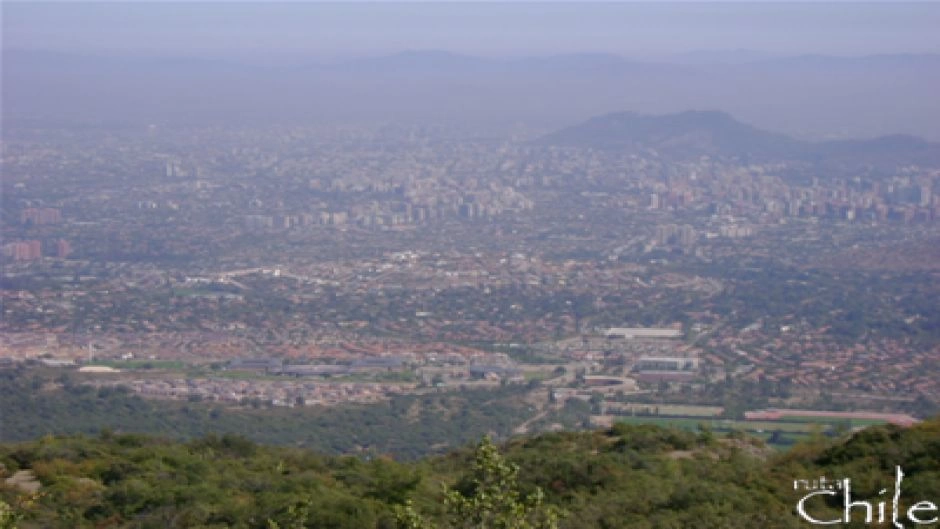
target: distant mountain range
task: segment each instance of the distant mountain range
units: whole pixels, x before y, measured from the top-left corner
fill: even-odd
[[[613,113],[592,118],[581,124],[565,128],[536,140],[537,144],[586,147],[605,150],[616,149],[634,152],[654,152],[673,158],[695,159],[704,156],[727,158],[734,157],[754,161],[773,161],[798,160],[833,166],[867,166],[878,169],[891,170],[899,166],[912,165],[940,167],[940,145],[909,135],[891,135],[872,139],[816,142],[802,141],[782,134],[770,132],[739,122],[727,113],[715,111],[686,111],[681,113],[662,115],[646,115],[630,112]]]
[[[911,69],[940,72],[940,54],[891,54],[850,57],[819,55],[774,56],[743,50],[728,52],[700,52],[661,57],[654,60],[630,58],[611,53],[576,53],[514,58],[481,57],[441,50],[408,50],[386,55],[353,58],[331,63],[314,61],[269,66],[237,59],[150,55],[133,56],[76,54],[65,51],[19,50],[3,50],[4,63],[16,68],[31,67],[40,68],[51,67],[105,69],[130,68],[136,71],[150,69],[163,72],[175,69],[186,71],[275,72],[294,75],[306,73],[428,75],[438,76],[484,74],[545,74],[600,73],[608,76],[653,73],[691,76],[709,71],[718,71],[724,74],[777,71],[802,72],[896,71]]]
[[[693,108],[719,108],[755,125],[805,139],[841,139],[904,132],[940,141],[940,110],[935,93],[940,83],[940,55],[907,54],[847,57],[809,55],[776,57],[744,50],[664,56],[645,61],[606,53],[580,53],[518,58],[479,57],[437,50],[408,51],[382,56],[350,59],[332,64],[301,58],[266,63],[252,56],[200,57],[162,57],[149,54],[99,56],[66,52],[4,49],[2,55],[3,120],[9,126],[36,119],[56,122],[201,123],[400,121],[461,123],[487,130],[503,131],[520,123],[546,131],[615,109],[633,109],[658,115]],[[772,154],[783,148],[775,143]]]
[[[687,65],[639,61],[608,53],[581,53],[507,59],[480,57],[438,50],[409,50],[387,55],[355,58],[332,63],[311,62],[265,66],[239,61],[190,57],[138,56],[72,54],[67,52],[16,49],[3,51],[3,61],[6,66],[18,70],[47,70],[51,68],[62,68],[67,70],[112,71],[123,68],[136,72],[148,70],[163,73],[176,69],[190,73],[234,72],[275,74],[292,77],[307,74],[411,75],[415,74],[437,76],[496,74],[510,74],[601,73],[612,75],[641,72],[693,72]]]
[[[349,60],[331,65],[310,65],[323,71],[370,74],[380,73],[387,74],[460,75],[498,74],[507,75],[552,74],[592,74],[617,75],[658,72],[691,74],[692,70],[688,66],[635,60],[608,53],[581,53],[507,59],[485,58],[443,51],[406,51],[389,55]]]

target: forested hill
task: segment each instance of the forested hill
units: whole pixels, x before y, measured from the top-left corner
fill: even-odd
[[[472,495],[474,486],[468,477],[475,464],[471,448],[405,465],[383,457],[368,459],[319,455],[302,449],[260,446],[237,437],[210,437],[183,443],[142,436],[104,433],[94,437],[48,437],[21,444],[0,445],[3,474],[16,477],[2,486],[2,500],[26,515],[18,527],[77,528],[268,527],[365,528],[396,528],[395,506],[411,498],[414,510],[438,527],[455,527],[446,517],[441,483],[453,486],[458,493]],[[901,507],[921,501],[940,503],[940,418],[906,429],[889,426],[871,428],[837,441],[818,440],[780,455],[749,439],[667,430],[651,426],[617,426],[610,430],[585,433],[558,433],[515,439],[500,448],[506,459],[519,465],[518,482],[514,486],[524,498],[538,487],[546,494],[544,508],[556,507],[562,512],[559,528],[792,528],[812,526],[795,515],[795,505],[806,491],[794,491],[794,480],[851,478],[853,498],[876,501],[879,489],[893,489],[897,465],[905,470]],[[841,506],[816,501],[812,512],[820,517],[838,517]],[[39,486],[38,494],[26,494],[29,487]]]

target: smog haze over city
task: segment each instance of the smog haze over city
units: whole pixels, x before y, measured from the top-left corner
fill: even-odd
[[[940,461],[933,452],[940,429],[940,2],[237,2],[4,2],[2,6],[2,96],[0,132],[0,523],[10,507],[23,527],[419,527],[420,510],[438,527],[459,527],[442,513],[485,487],[470,484],[467,446],[488,436],[521,465],[522,491],[545,490],[546,502],[506,508],[530,517],[523,527],[806,527],[808,517],[792,508],[798,478],[861,468],[852,444],[909,436],[904,453],[910,493],[940,490]],[[464,495],[439,501],[441,482]],[[236,496],[216,491],[239,475]],[[899,472],[905,461],[883,460],[880,468]],[[179,491],[159,491],[169,471]],[[476,461],[495,456],[483,440]],[[725,493],[743,498],[728,510]],[[629,510],[648,500],[651,511]]]

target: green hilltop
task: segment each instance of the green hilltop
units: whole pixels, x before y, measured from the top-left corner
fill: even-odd
[[[18,528],[297,528],[470,527],[474,513],[454,517],[453,505],[473,511],[493,498],[480,502],[480,450],[469,447],[405,464],[386,457],[329,456],[298,448],[263,446],[233,435],[209,436],[185,442],[134,434],[104,432],[96,436],[49,436],[23,443],[0,445],[1,473],[0,498],[20,516]],[[529,499],[542,498],[537,508],[559,514],[559,528],[792,528],[812,526],[795,514],[795,505],[806,492],[794,489],[794,480],[851,478],[854,498],[877,501],[880,489],[893,489],[897,466],[905,471],[901,508],[925,499],[940,504],[940,417],[906,429],[893,426],[874,426],[833,441],[820,437],[782,454],[768,449],[759,441],[739,435],[717,436],[708,431],[695,433],[646,425],[618,425],[603,431],[546,434],[512,439],[489,457],[510,479],[498,486],[497,503],[512,516],[525,514]],[[827,505],[819,499],[813,511],[822,518],[840,516],[841,507],[834,497]],[[551,527],[502,521],[473,527]],[[844,527],[863,527],[858,520]]]

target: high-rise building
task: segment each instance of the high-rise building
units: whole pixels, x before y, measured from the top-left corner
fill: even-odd
[[[68,257],[72,253],[72,249],[71,245],[69,241],[63,239],[59,239],[56,244],[56,256],[63,259]]]
[[[61,222],[61,213],[59,209],[55,208],[27,208],[21,212],[21,223],[29,225],[44,225],[57,224]]]
[[[670,224],[665,225],[658,225],[656,228],[655,238],[656,244],[662,246],[672,244],[676,237],[679,231],[678,225]]]
[[[685,246],[691,246],[695,243],[697,236],[695,229],[690,225],[686,224],[679,227],[678,237],[680,245]]]
[[[3,253],[5,257],[11,258],[15,261],[27,261],[41,258],[42,254],[42,249],[40,241],[36,240],[20,241],[7,244],[3,248]]]

